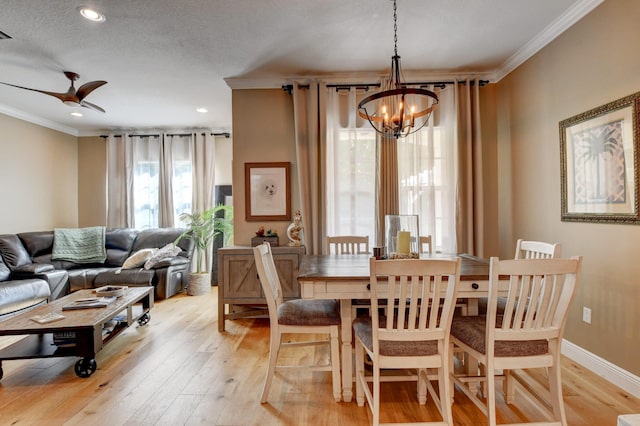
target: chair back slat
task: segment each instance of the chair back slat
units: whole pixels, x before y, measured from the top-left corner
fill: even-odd
[[[457,258],[453,259],[416,259],[378,260],[370,258],[371,308],[374,352],[379,351],[379,340],[407,341],[443,339],[450,327],[455,305],[460,272],[461,259]],[[379,299],[385,299],[388,310],[384,323],[380,325]]]
[[[515,259],[535,259],[558,258],[561,256],[561,244],[557,243],[549,243],[538,241],[529,241],[518,238],[516,248]]]
[[[331,254],[344,255],[369,254],[369,236],[347,235],[349,236],[327,236],[327,244],[326,248],[327,252]]]
[[[490,323],[496,324],[495,340],[531,340],[543,338],[554,338],[562,335],[570,304],[574,296],[580,272],[582,257],[574,257],[569,259],[533,259],[505,260],[491,259],[490,285],[488,314]],[[510,276],[506,307],[501,320],[497,315],[497,290],[498,276]]]

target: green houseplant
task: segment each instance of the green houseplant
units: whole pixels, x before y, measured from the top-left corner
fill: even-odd
[[[192,295],[201,294],[210,291],[211,282],[210,275],[210,265],[204,263],[205,255],[212,245],[215,237],[220,234],[223,234],[225,239],[225,245],[230,244],[233,238],[233,206],[220,204],[212,208],[200,212],[196,211],[191,213],[183,212],[178,218],[185,223],[186,229],[176,240],[176,245],[183,237],[192,240],[194,244],[194,252],[196,263],[196,270],[190,273],[188,291]]]

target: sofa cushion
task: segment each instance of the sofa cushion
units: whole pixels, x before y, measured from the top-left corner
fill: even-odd
[[[46,281],[39,279],[28,279],[26,280],[15,280],[0,282],[0,315],[11,313],[40,303],[48,299],[50,295],[49,286]]]
[[[0,252],[7,266],[12,270],[14,270],[23,265],[32,263],[31,258],[18,236],[14,234],[6,234],[4,235],[0,235]]]
[[[96,287],[113,284],[130,285],[145,285],[149,286],[153,285],[155,274],[153,270],[150,271],[139,268],[134,269],[104,271],[96,275],[93,285]]]
[[[37,257],[51,254],[53,246],[54,235],[53,231],[37,231],[35,232],[26,232],[17,234],[32,259]]]
[[[105,261],[105,265],[110,266],[121,266],[132,252],[133,247],[138,231],[130,228],[111,228],[106,231],[105,240],[105,244],[107,252],[107,258]]]
[[[142,249],[135,252],[125,260],[125,261],[122,265],[122,269],[131,269],[138,268],[144,265],[159,249],[153,248],[148,248],[146,249]]]
[[[5,281],[9,279],[11,272],[9,268],[4,261],[1,255],[0,256],[0,281]]]
[[[69,291],[74,292],[81,289],[89,289],[102,286],[94,284],[96,277],[100,274],[107,271],[114,271],[120,268],[102,267],[96,267],[90,268],[84,267],[86,268],[68,269],[69,285]]]
[[[55,269],[53,265],[49,264],[38,264],[33,263],[29,264],[23,265],[16,269],[16,272],[21,273],[25,273],[38,274],[43,273],[48,271],[52,271]]]

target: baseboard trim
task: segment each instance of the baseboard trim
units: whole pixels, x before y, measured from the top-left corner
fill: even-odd
[[[631,373],[588,351],[564,339],[562,346],[562,354],[574,361],[582,365],[594,373],[604,378],[620,388],[628,392],[636,397],[640,397],[640,377],[636,376]]]

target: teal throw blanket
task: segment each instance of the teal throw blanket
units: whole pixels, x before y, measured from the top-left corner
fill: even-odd
[[[78,228],[54,228],[54,240],[52,254],[52,259],[57,260],[64,260],[76,263],[103,263],[106,259],[105,236],[105,227],[99,226],[94,227]]]

